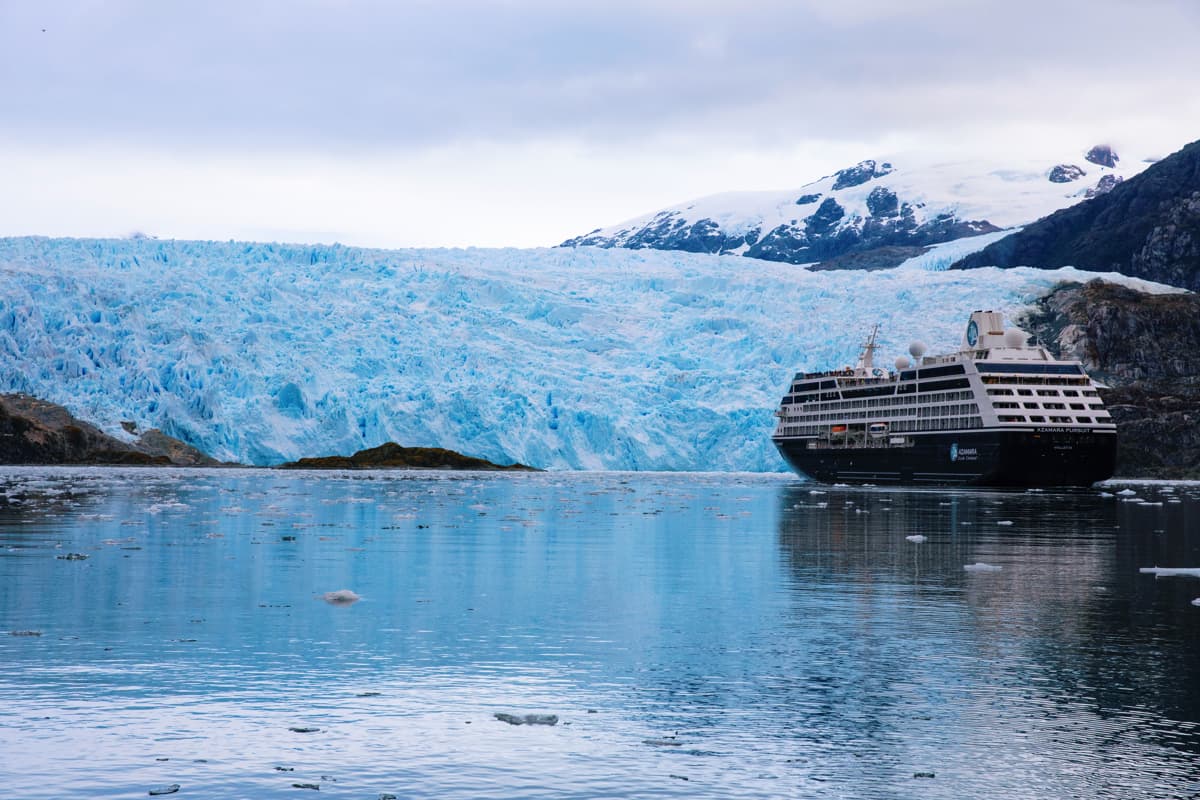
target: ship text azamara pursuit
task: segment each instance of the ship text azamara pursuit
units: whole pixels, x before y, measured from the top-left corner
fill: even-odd
[[[773,440],[782,455],[796,471],[821,482],[963,484],[995,486],[1083,486],[1111,477],[1115,465],[1116,429],[1099,396],[1097,387],[1078,361],[1057,359],[1018,328],[1004,329],[1004,315],[993,311],[972,312],[958,352],[928,357],[921,342],[912,343],[909,357],[896,358],[894,372],[874,365],[878,326],[869,334],[855,368],[796,375],[782,401]]]

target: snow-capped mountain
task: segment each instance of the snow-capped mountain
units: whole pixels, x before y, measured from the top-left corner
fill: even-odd
[[[793,190],[722,193],[678,205],[568,240],[561,245],[656,249],[736,255],[801,264],[823,263],[828,268],[879,268],[894,266],[934,244],[1022,225],[1109,189],[1148,166],[1147,160],[1123,160],[1110,146],[1098,145],[1061,161],[1010,161],[1002,164],[958,163],[920,164],[903,160],[867,160]]]
[[[440,446],[492,460],[550,468],[783,470],[769,438],[778,399],[795,369],[834,368],[853,362],[867,324],[882,321],[881,355],[899,355],[919,336],[935,351],[957,347],[965,314],[976,307],[1015,312],[1063,280],[1095,274],[1031,269],[938,271],[978,244],[962,240],[941,247],[904,267],[878,272],[816,272],[766,261],[744,270],[745,259],[665,252],[594,249],[382,251],[342,247],[213,242],[0,238],[0,391],[19,391],[60,404],[117,437],[129,437],[121,422],[161,429],[221,459],[268,465],[309,455],[347,454],[391,440],[410,446]]]

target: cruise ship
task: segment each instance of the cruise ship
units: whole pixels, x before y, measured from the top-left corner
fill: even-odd
[[[1112,476],[1116,454],[1116,428],[1103,405],[1096,385],[1078,360],[1058,360],[1023,331],[1006,325],[1002,312],[974,311],[968,319],[959,352],[930,356],[921,342],[912,342],[909,355],[896,358],[894,371],[875,366],[877,324],[865,341],[856,367],[795,376],[776,414],[778,421],[772,438],[783,457],[798,472],[820,482],[892,484],[967,484],[987,486],[1085,486]]]

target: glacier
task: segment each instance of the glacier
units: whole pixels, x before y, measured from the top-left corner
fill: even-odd
[[[928,342],[931,353],[956,348],[967,313],[981,307],[1016,313],[1061,281],[1097,278],[1074,269],[941,271],[948,252],[883,272],[811,271],[790,264],[665,251],[582,248],[373,250],[337,245],[23,237],[0,240],[0,391],[23,392],[58,403],[116,436],[130,438],[120,423],[159,428],[223,460],[266,466],[305,456],[346,454],[390,440],[409,446],[442,446],[495,461],[558,469],[784,471],[770,439],[777,402],[794,372],[852,364],[867,327],[880,321],[881,354],[900,355],[914,337]],[[1174,290],[1117,275],[1105,277],[1154,292]]]

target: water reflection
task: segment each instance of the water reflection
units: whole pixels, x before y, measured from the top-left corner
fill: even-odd
[[[1137,487],[1142,503],[1120,496],[817,488],[778,476],[660,475],[285,474],[235,471],[0,470],[0,751],[0,770],[13,797],[144,797],[149,786],[179,782],[194,797],[291,797],[295,781],[320,783],[322,796],[565,797],[1063,797],[1189,796],[1200,712],[1191,688],[1200,665],[1199,581],[1139,575],[1141,566],[1200,566],[1196,488]],[[514,727],[495,720],[494,713],[557,713],[555,727]],[[364,599],[340,608],[320,598],[341,588]],[[999,571],[965,572],[979,561]]]
[[[1200,718],[1193,678],[1200,663],[1200,626],[1189,600],[1200,588],[1187,580],[1158,581],[1137,572],[1140,565],[1200,563],[1195,498],[1150,506],[1086,492],[1064,494],[842,490],[795,487],[781,493],[780,545],[798,593],[797,625],[826,624],[816,652],[802,662],[812,678],[841,688],[844,696],[874,700],[865,712],[868,723],[841,713],[831,716],[844,735],[870,730],[871,771],[886,771],[915,748],[934,749],[931,759],[967,793],[1066,797],[1085,783],[1094,796],[1136,796],[1130,785],[1169,786],[1182,797],[1192,791],[1188,771],[1200,747],[1194,728]],[[813,596],[826,606],[831,597],[846,596],[851,614],[819,614]],[[968,572],[963,566],[983,562],[999,570]],[[848,673],[837,665],[848,661],[856,666]]]

